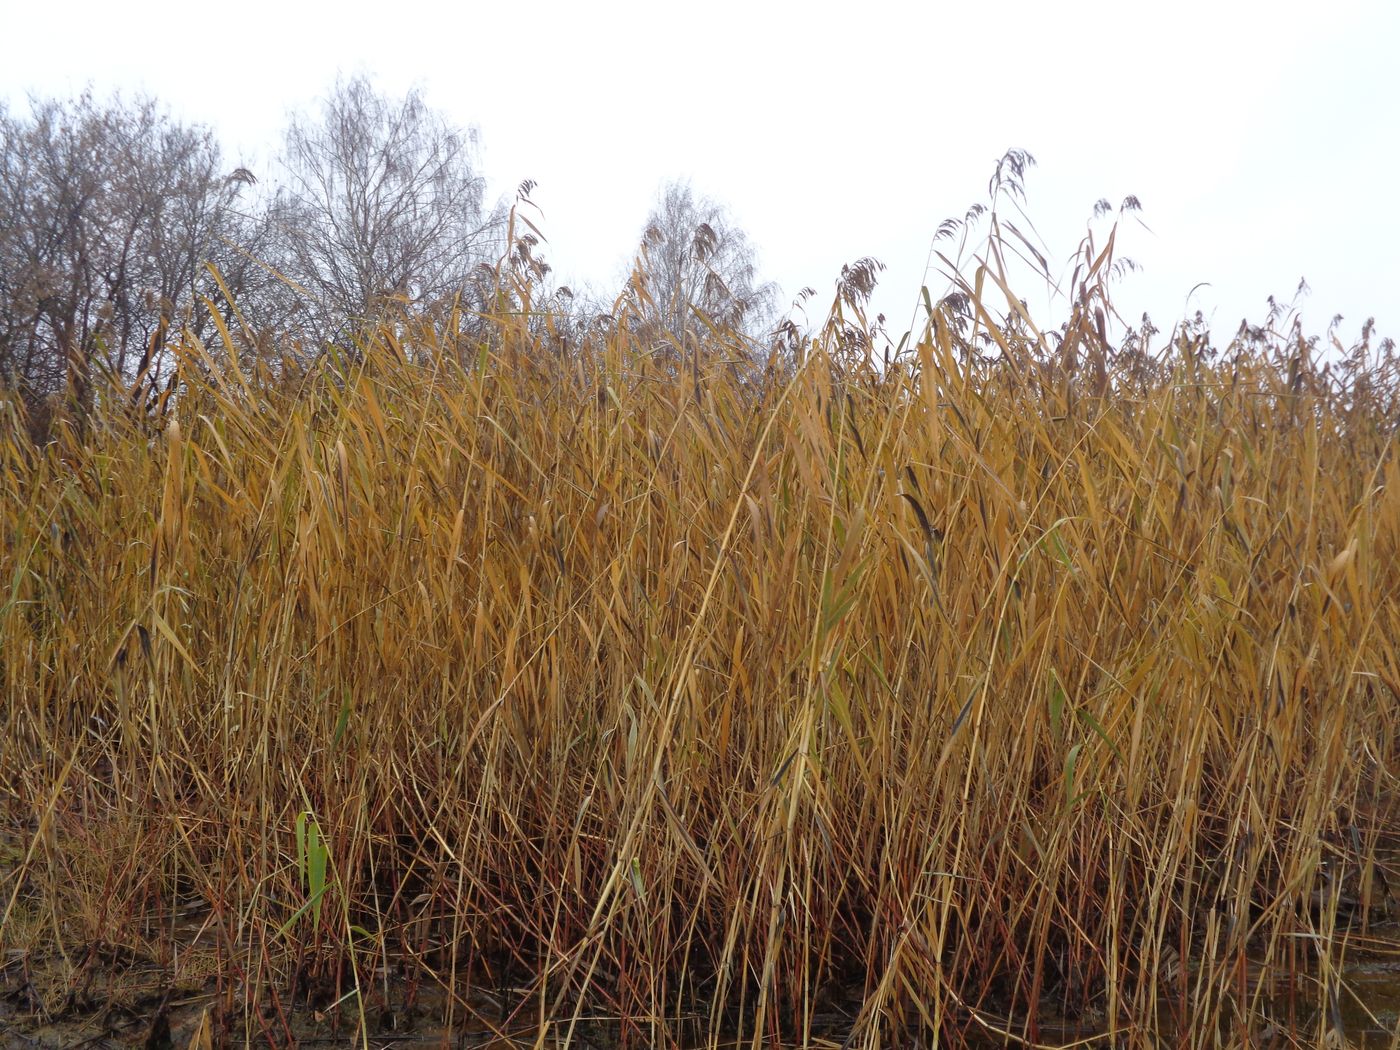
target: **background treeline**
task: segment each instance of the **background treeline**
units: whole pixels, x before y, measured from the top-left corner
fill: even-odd
[[[384,322],[428,325],[436,341],[471,356],[511,312],[526,317],[536,349],[569,353],[595,333],[623,325],[670,366],[739,337],[743,348],[722,353],[754,373],[801,360],[813,334],[802,311],[813,290],[801,289],[787,318],[779,311],[779,289],[759,276],[753,245],[720,205],[676,181],[662,186],[639,236],[636,264],[618,288],[575,290],[553,281],[526,179],[509,199],[490,200],[472,131],[455,127],[415,92],[388,97],[362,76],[334,83],[317,112],[290,117],[279,149],[259,172],[225,157],[211,128],[181,122],[150,98],[31,98],[23,113],[0,104],[0,396],[23,410],[31,436],[43,441],[61,417],[83,431],[99,396],[120,396],[138,415],[156,410],[178,386],[174,347],[196,342],[215,360],[271,367],[313,361],[332,349],[360,353],[368,333],[385,333]],[[1124,257],[1084,278],[1092,261],[1073,256],[1074,274],[1054,273],[1043,249],[1017,229],[1030,155],[1012,149],[996,164],[988,201],[941,225],[933,238],[952,291],[939,302],[970,344],[994,358],[1004,354],[993,327],[1023,335],[1074,370],[1078,346],[1088,340],[1141,375],[1163,373],[1170,346],[1145,315],[1136,326],[1115,314],[1104,285],[1136,267]],[[1391,340],[1377,340],[1370,321],[1350,348],[1336,338],[1338,317],[1326,336],[1305,336],[1288,306],[1273,302],[1261,326],[1242,325],[1227,344],[1205,338],[1208,354],[1276,353],[1281,335],[1301,367],[1316,360],[1320,380],[1339,392],[1380,386],[1393,402],[1398,368]],[[959,275],[970,263],[1007,262],[1067,293],[1069,319],[1043,333],[1035,330],[1022,299],[989,313]],[[866,321],[840,326],[845,344],[895,361],[910,348],[885,336],[883,316]],[[882,266],[868,257],[842,268],[835,297],[867,303]],[[1178,328],[1188,339],[1209,336],[1200,314]],[[980,252],[969,247],[984,227],[989,240]],[[1101,200],[1095,220],[1116,211]],[[1130,196],[1116,216],[1139,207]],[[998,198],[1012,209],[998,220]]]
[[[473,133],[455,128],[415,93],[388,98],[360,77],[336,83],[316,115],[292,117],[270,169],[260,174],[226,160],[211,129],[179,121],[153,99],[98,98],[90,92],[70,100],[31,98],[27,113],[0,106],[0,385],[20,394],[37,437],[61,406],[80,426],[90,412],[99,372],[130,391],[134,407],[156,399],[173,374],[169,349],[174,337],[189,335],[215,351],[237,330],[240,357],[315,356],[331,345],[347,346],[388,309],[431,319],[438,330],[471,328],[481,310],[527,305],[501,281],[503,267],[525,278],[557,337],[612,311],[615,297],[582,296],[552,283],[532,223],[513,224],[508,204],[489,201]],[[636,318],[678,337],[696,324],[692,305],[717,324],[759,334],[770,325],[776,289],[758,279],[749,242],[718,206],[676,182],[664,187],[640,237],[645,273],[621,291],[636,299]]]

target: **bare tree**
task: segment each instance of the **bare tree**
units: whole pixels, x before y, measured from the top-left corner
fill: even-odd
[[[287,132],[282,162],[286,178],[273,206],[282,241],[282,271],[308,293],[308,308],[320,339],[345,334],[345,325],[371,318],[388,299],[426,305],[448,300],[470,287],[473,268],[490,258],[499,237],[499,217],[484,215],[485,182],[476,172],[473,135],[454,128],[428,108],[416,90],[399,101],[379,95],[366,77],[336,83],[317,121],[295,118]]]
[[[207,325],[202,296],[211,288],[204,265],[216,245],[233,232],[234,206],[244,182],[223,175],[218,147],[208,129],[176,123],[151,100],[98,102],[88,93],[68,102],[31,98],[28,116],[13,115],[0,105],[0,383],[17,387],[33,406],[65,390],[80,421],[91,401],[96,369],[128,382],[145,379],[151,387],[166,367],[166,334],[174,327]]]
[[[684,344],[686,332],[704,332],[702,317],[715,326],[751,336],[761,335],[772,323],[777,291],[775,284],[758,281],[754,250],[743,230],[734,225],[722,207],[706,197],[697,198],[688,183],[672,181],[664,186],[643,234],[641,276],[646,294],[641,299],[641,310],[648,321]]]

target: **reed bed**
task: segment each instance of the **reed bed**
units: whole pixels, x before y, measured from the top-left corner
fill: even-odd
[[[184,345],[178,384],[154,424],[117,388],[88,424],[36,449],[16,405],[7,402],[0,456],[0,903],[6,971],[61,957],[68,995],[97,960],[123,950],[161,961],[174,988],[205,982],[217,992],[214,1037],[290,1045],[297,1008],[337,1015],[344,1038],[368,1044],[392,988],[438,988],[452,1029],[487,1014],[497,1030],[586,1045],[815,1045],[1103,1042],[1203,1046],[1341,1040],[1349,956],[1395,952],[1400,491],[1395,386],[1372,368],[1342,381],[1299,336],[1258,333],[1217,349],[1187,325],[1153,355],[1108,347],[1086,282],[1058,342],[992,307],[993,265],[935,303],[899,355],[876,364],[857,293],[839,296],[826,326],[766,364],[737,333],[664,341],[619,316],[564,347],[530,307],[528,288],[472,327],[385,321],[350,351],[270,369]]]

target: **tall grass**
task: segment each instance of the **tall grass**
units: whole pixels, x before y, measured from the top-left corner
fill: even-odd
[[[1371,368],[1342,383],[1295,334],[1244,336],[1217,354],[1199,329],[1182,327],[1158,355],[1112,350],[1094,317],[1107,303],[1091,251],[1060,344],[1021,317],[993,257],[927,314],[899,357],[875,367],[856,288],[792,360],[751,370],[752,349],[722,330],[664,348],[620,316],[563,352],[529,312],[528,288],[465,340],[405,320],[309,367],[243,368],[189,344],[160,430],[130,418],[119,390],[88,431],[35,449],[9,404],[0,449],[0,771],[4,966],[62,952],[75,985],[98,945],[141,946],[183,981],[217,981],[232,1031],[285,1044],[293,999],[320,985],[365,1040],[388,978],[445,987],[456,1026],[481,1009],[473,987],[506,992],[495,1026],[577,1040],[600,1014],[627,1045],[963,1042],[977,1038],[1047,1040],[1048,1019],[1143,1046],[1167,1030],[1184,1046],[1245,1045],[1279,1019],[1285,983],[1298,1043],[1338,1037],[1347,953],[1395,949],[1396,702],[1400,697],[1400,489],[1394,388]]]

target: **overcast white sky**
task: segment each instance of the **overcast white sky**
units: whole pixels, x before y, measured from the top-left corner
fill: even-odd
[[[166,102],[177,116],[214,125],[233,164],[245,158],[267,179],[266,154],[292,110],[312,108],[340,73],[371,72],[389,93],[416,86],[452,121],[480,129],[485,173],[499,196],[532,177],[560,282],[616,289],[662,179],[689,176],[696,190],[725,204],[759,249],[761,271],[791,295],[807,284],[828,295],[841,264],[869,254],[888,264],[877,305],[900,331],[909,323],[937,222],[984,198],[993,163],[1010,145],[1028,149],[1040,162],[1028,178],[1029,210],[1057,263],[1074,251],[1096,199],[1138,195],[1148,228],[1125,228],[1120,249],[1146,268],[1119,286],[1119,309],[1133,321],[1147,308],[1161,329],[1183,314],[1191,286],[1210,281],[1191,301],[1226,336],[1244,315],[1262,321],[1268,293],[1288,298],[1304,276],[1313,290],[1302,306],[1305,329],[1319,331],[1342,312],[1344,342],[1373,314],[1383,335],[1400,331],[1400,90],[1394,56],[1400,49],[1400,4],[1392,0],[1001,2],[994,4],[693,2],[384,3],[244,0],[237,3],[0,0],[0,30],[6,39],[0,93],[20,105],[26,93],[68,95],[84,88],[142,90]]]

